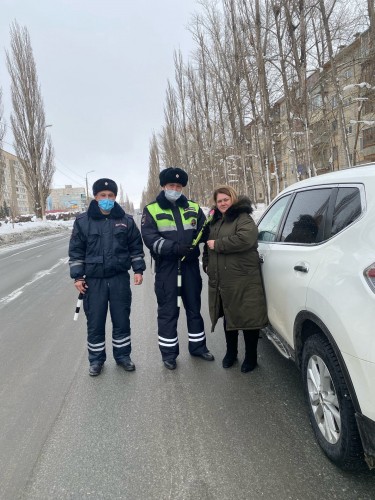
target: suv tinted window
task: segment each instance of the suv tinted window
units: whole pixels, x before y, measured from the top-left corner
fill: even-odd
[[[361,198],[359,189],[355,187],[341,187],[339,189],[335,205],[332,224],[331,236],[335,235],[349,225],[360,216],[362,210],[361,207]]]
[[[289,195],[283,197],[279,200],[267,211],[265,215],[260,222],[258,228],[259,235],[258,236],[258,240],[265,241],[275,241],[276,236],[278,228],[286,206],[291,196]]]
[[[309,190],[297,193],[294,200],[286,220],[282,233],[281,241],[296,243],[316,243],[323,240],[325,216],[328,206],[330,197],[332,190],[329,188],[323,188],[319,189]]]

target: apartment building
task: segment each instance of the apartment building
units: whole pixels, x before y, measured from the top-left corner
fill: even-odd
[[[271,199],[277,194],[277,184],[280,190],[293,183],[308,176],[346,168],[353,165],[375,161],[375,59],[370,57],[370,44],[369,31],[358,35],[349,46],[341,46],[335,56],[336,80],[332,76],[332,66],[331,61],[310,75],[307,82],[307,89],[309,104],[308,117],[309,121],[308,128],[299,115],[295,109],[292,118],[288,120],[286,101],[283,96],[273,106],[271,111],[273,155],[260,154],[263,158],[259,158],[259,151],[265,151],[266,138],[260,124],[255,120],[248,124],[247,130],[253,175],[256,183],[257,201],[264,201],[264,192],[267,187],[262,172],[268,164]],[[341,107],[337,101],[335,82],[337,82],[342,103]],[[298,102],[300,89],[296,87],[295,96]],[[345,137],[341,125],[343,121],[345,126]],[[312,145],[307,149],[306,144]]]
[[[357,36],[349,46],[341,46],[335,58],[338,86],[343,105],[343,113],[349,158],[348,162],[346,152],[346,144],[339,126],[340,122],[340,111],[334,86],[331,64],[327,63],[322,72],[316,72],[309,78],[309,88],[311,112],[310,121],[314,147],[313,159],[317,170],[337,170],[351,165],[364,163],[375,160],[375,61],[369,58],[370,50],[369,31]]]
[[[4,150],[0,149],[0,206],[4,208],[4,203],[10,210],[13,216],[33,213],[32,202],[27,192],[25,185],[25,175],[22,167],[16,156]]]
[[[84,187],[74,187],[71,185],[65,185],[64,188],[51,189],[50,195],[47,199],[47,210],[84,211],[86,208],[86,192]]]

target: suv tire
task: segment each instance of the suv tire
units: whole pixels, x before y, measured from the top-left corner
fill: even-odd
[[[302,374],[306,399],[308,404],[310,421],[317,441],[329,459],[344,470],[356,470],[364,468],[363,451],[355,417],[355,412],[339,362],[331,345],[326,338],[317,333],[308,338],[304,346],[302,356]]]

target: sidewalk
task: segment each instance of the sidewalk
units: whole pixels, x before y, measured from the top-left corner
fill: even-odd
[[[0,231],[0,247],[2,247],[15,244],[20,243],[41,237],[66,232],[70,232],[72,228],[74,220],[68,221],[42,221],[13,223],[7,223],[1,222]]]

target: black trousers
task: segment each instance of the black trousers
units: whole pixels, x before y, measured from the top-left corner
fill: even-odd
[[[129,273],[123,273],[109,278],[86,278],[88,288],[84,296],[83,305],[87,320],[87,328],[88,356],[90,364],[97,363],[102,363],[106,360],[105,337],[105,328],[108,309],[109,308],[113,327],[112,330],[112,337],[113,355],[116,361],[130,355],[131,351],[131,331],[130,326],[131,294]]]
[[[164,261],[156,268],[155,285],[155,289],[158,305],[158,334],[159,346],[163,361],[176,359],[179,354],[179,344],[177,326],[179,315],[179,309],[177,306],[177,261]],[[193,355],[199,355],[207,351],[203,319],[200,312],[201,308],[201,301],[202,279],[200,274],[199,261],[197,257],[191,262],[181,262],[182,284],[182,302],[185,308],[187,320],[187,325],[189,340],[189,352]]]

